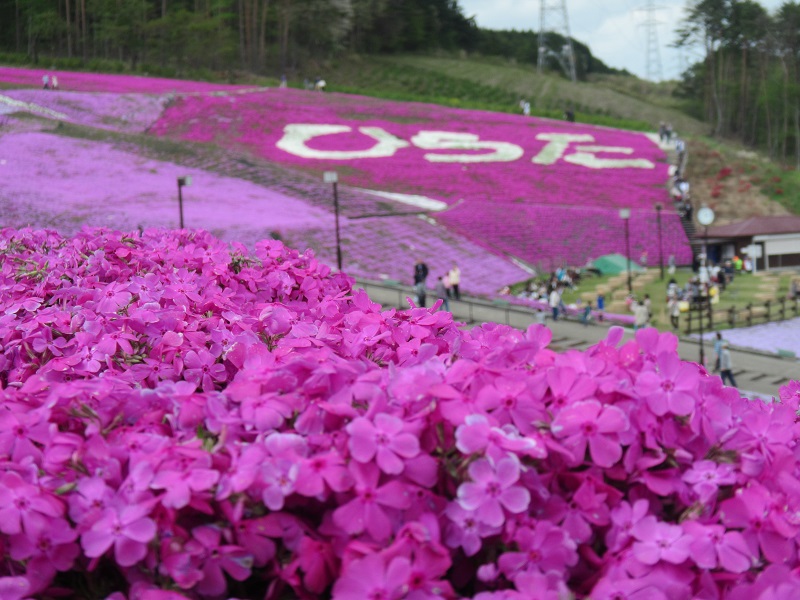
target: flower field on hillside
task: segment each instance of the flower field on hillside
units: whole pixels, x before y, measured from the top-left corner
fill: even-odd
[[[241,86],[140,76],[74,72],[63,72],[50,69],[30,69],[0,66],[0,82],[22,87],[42,88],[44,75],[57,76],[60,91],[105,92],[121,94],[128,93],[155,94],[182,93],[201,93],[247,89]]]
[[[190,175],[193,184],[183,189],[185,226],[213,231],[228,241],[238,241],[251,245],[274,234],[301,248],[313,247],[327,264],[336,263],[334,221],[329,190],[326,186],[322,199],[313,202],[302,198],[313,190],[298,190],[294,196],[238,179],[162,161],[148,160],[105,143],[70,138],[43,132],[0,135],[0,209],[6,223],[55,227],[64,232],[75,232],[85,225],[113,227],[178,227],[177,177]],[[382,276],[409,283],[414,262],[420,255],[427,260],[434,274],[444,274],[457,261],[464,272],[463,288],[471,293],[490,295],[508,283],[526,279],[528,273],[447,229],[409,215],[390,218],[341,219],[345,269],[349,274],[376,279]],[[346,194],[341,198],[365,212],[386,211],[375,198]]]
[[[78,124],[130,133],[142,133],[159,118],[169,99],[169,95],[124,94],[65,92],[54,92],[43,90],[8,90],[0,93],[0,114],[16,112],[23,108],[36,115],[65,120]]]
[[[267,90],[239,97],[195,96],[178,99],[152,128],[150,133],[227,146],[243,147],[271,161],[317,172],[338,168],[345,183],[362,187],[430,196],[457,208],[439,214],[437,219],[477,242],[536,264],[550,259],[555,263],[582,264],[588,258],[624,251],[624,242],[618,232],[598,233],[584,251],[571,240],[581,239],[601,225],[601,230],[619,228],[618,208],[632,208],[639,235],[638,249],[657,255],[654,206],[658,201],[667,205],[664,214],[666,254],[675,254],[678,262],[689,262],[690,252],[677,214],[666,200],[667,166],[663,152],[644,134],[518,116],[385,101],[334,94],[327,95],[291,90]]]
[[[645,329],[621,346],[621,329],[585,352],[555,353],[547,348],[552,333],[540,325],[522,332],[494,324],[459,331],[447,312],[380,310],[344,276],[276,241],[260,242],[252,253],[239,244],[227,246],[205,232],[124,233],[99,229],[65,238],[51,231],[4,229],[0,234],[0,452],[4,458],[0,472],[0,595],[9,600],[77,595],[88,600],[168,600],[216,598],[389,599],[561,600],[565,598],[676,600],[774,600],[798,597],[799,470],[796,421],[800,383],[787,385],[773,404],[747,401],[696,365],[678,360],[675,336]]]

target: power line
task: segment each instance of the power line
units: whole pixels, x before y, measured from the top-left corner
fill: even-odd
[[[540,73],[544,70],[546,58],[555,55],[567,75],[573,82],[577,80],[575,55],[569,28],[566,0],[541,0],[540,17],[540,25],[538,41],[538,53],[537,68]],[[565,44],[558,53],[549,50],[546,45],[546,34],[548,30],[561,35],[565,38]]]

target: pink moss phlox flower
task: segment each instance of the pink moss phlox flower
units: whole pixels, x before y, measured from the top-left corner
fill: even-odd
[[[332,600],[400,600],[406,597],[408,581],[411,571],[411,566],[409,560],[403,557],[396,557],[388,563],[378,554],[370,554],[359,560],[350,563],[334,586]]]
[[[481,548],[483,539],[499,534],[501,530],[501,526],[490,526],[477,518],[475,511],[468,511],[464,509],[457,503],[450,503],[446,510],[446,514],[450,521],[445,528],[445,543],[452,548],[462,548],[466,556],[474,556]]]
[[[300,464],[297,479],[295,483],[295,489],[300,494],[311,497],[322,496],[327,488],[336,492],[342,492],[350,488],[354,482],[350,473],[344,465],[344,459],[335,451],[321,453],[305,459]]]
[[[48,523],[64,514],[64,506],[59,499],[35,485],[27,483],[15,472],[6,472],[0,478],[0,532],[10,535],[24,533],[32,535],[46,527]]]
[[[633,556],[642,563],[648,565],[654,565],[660,561],[676,564],[682,564],[689,556],[692,537],[686,534],[682,527],[659,521],[653,516],[646,516],[637,522],[633,527],[631,532],[636,540],[632,546]]]
[[[253,562],[253,556],[243,548],[223,542],[222,530],[218,527],[207,525],[203,525],[192,529],[193,540],[189,542],[199,554],[203,576],[197,585],[197,591],[204,595],[215,596],[224,593],[227,588],[225,573],[237,581],[245,581],[250,575]]]
[[[164,506],[179,509],[185,507],[190,503],[193,494],[209,491],[218,481],[220,476],[219,472],[211,468],[211,459],[204,454],[193,460],[173,460],[161,465],[150,484],[150,488],[166,491],[159,499]]]
[[[592,379],[570,367],[552,368],[547,373],[547,382],[550,389],[550,395],[549,404],[552,410],[559,410],[571,403],[591,398],[598,386]]]
[[[515,514],[526,510],[530,502],[530,494],[528,490],[516,484],[520,477],[520,464],[515,455],[508,455],[495,463],[486,459],[480,459],[472,463],[468,470],[471,481],[463,483],[458,488],[457,497],[459,505],[467,511],[475,511],[476,516],[481,522],[494,527],[501,526],[505,520],[504,509]]]
[[[0,596],[5,600],[27,600],[31,587],[30,583],[26,577],[20,576],[4,576],[0,578]]]
[[[694,411],[697,398],[697,392],[700,382],[699,370],[696,366],[689,363],[682,363],[676,353],[664,353],[659,355],[654,365],[655,369],[642,371],[636,381],[636,389],[643,397],[654,414],[660,416],[670,413],[681,416],[689,415]]]
[[[355,462],[350,464],[350,470],[355,482],[353,489],[355,497],[337,508],[333,513],[334,523],[348,534],[355,535],[366,531],[375,541],[382,542],[389,538],[396,526],[395,511],[409,508],[411,500],[408,486],[400,481],[391,480],[379,486],[381,472],[374,463],[363,464]]]
[[[299,568],[303,571],[303,583],[310,592],[321,595],[335,579],[338,574],[339,566],[335,552],[329,543],[304,536],[300,541],[297,551]]]
[[[683,524],[684,529],[693,539],[690,546],[690,557],[701,569],[713,569],[720,568],[733,573],[744,573],[754,566],[756,559],[743,535],[738,531],[727,531],[723,525],[703,525],[694,521],[688,521]]]
[[[648,514],[648,500],[641,499],[634,502],[633,504],[623,501],[611,511],[610,515],[612,526],[609,530],[606,536],[606,543],[611,551],[618,551],[625,547],[632,538],[632,530],[635,525]]]
[[[32,588],[38,591],[47,587],[57,571],[68,571],[81,552],[76,542],[77,534],[64,519],[53,519],[36,531],[10,536],[9,545],[11,558],[17,561],[25,561]]]
[[[282,510],[286,498],[294,493],[299,467],[296,461],[290,458],[269,458],[263,464],[260,470],[259,477],[263,485],[262,498],[263,502],[270,510],[277,511]]]
[[[519,551],[505,552],[498,559],[498,566],[508,579],[515,580],[520,573],[527,572],[535,572],[546,573],[553,571],[564,574],[568,568],[578,563],[577,544],[560,528],[547,521],[538,521],[533,528],[520,528],[513,537]]]
[[[524,456],[541,459],[547,457],[547,451],[543,442],[530,434],[522,436],[513,424],[507,424],[501,427],[492,426],[486,416],[481,414],[474,414],[466,417],[465,422],[456,429],[456,446],[463,454],[471,454],[485,452],[487,456],[493,460],[499,460],[509,452]]]
[[[702,460],[694,463],[691,469],[685,472],[682,480],[689,484],[697,495],[700,502],[704,503],[708,503],[715,497],[720,486],[733,485],[736,481],[736,474],[732,465],[723,463],[717,463],[707,460]]]
[[[206,392],[214,390],[215,384],[226,380],[227,376],[224,365],[215,361],[217,360],[207,349],[200,349],[199,352],[192,350],[187,353],[184,362],[186,368],[183,373],[184,378],[189,382],[193,383],[202,388]]]
[[[418,439],[412,434],[403,431],[405,427],[403,421],[397,417],[383,413],[375,416],[374,422],[364,417],[359,417],[347,425],[346,430],[350,435],[348,447],[353,458],[361,463],[365,463],[375,459],[376,463],[381,470],[388,474],[400,474],[404,468],[403,459],[414,458],[420,451]]]
[[[87,556],[94,558],[101,556],[113,546],[115,560],[122,566],[131,566],[144,559],[148,551],[148,543],[156,536],[157,530],[156,523],[148,517],[150,509],[147,505],[133,505],[120,508],[108,508],[101,513],[98,520],[82,536],[82,545]]]
[[[733,498],[723,501],[719,508],[719,512],[722,521],[727,527],[741,529],[744,536],[750,546],[752,552],[756,553],[759,549],[770,562],[782,564],[794,558],[797,552],[794,540],[800,530],[800,524],[795,518],[793,523],[787,519],[787,515],[765,487],[754,482],[748,487],[738,489]]]
[[[574,403],[561,410],[552,422],[551,429],[556,438],[562,438],[562,443],[573,452],[577,462],[583,462],[588,443],[592,461],[602,467],[611,467],[623,456],[618,434],[629,429],[629,422],[624,412],[616,406],[603,405],[597,400],[589,400]]]

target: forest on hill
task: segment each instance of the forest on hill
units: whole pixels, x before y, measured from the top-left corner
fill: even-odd
[[[678,93],[690,102],[689,106],[694,115],[710,123],[712,135],[736,139],[750,146],[763,148],[774,158],[788,162],[793,161],[800,169],[800,2],[786,1],[772,15],[758,2],[751,0],[696,0],[688,4],[686,15],[676,32],[678,46],[700,48],[704,58],[690,67],[683,77]]]
[[[531,31],[492,31],[479,28],[472,18],[467,17],[456,0],[0,0],[0,51],[26,55],[36,63],[40,56],[68,58],[77,66],[113,60],[135,70],[144,63],[152,73],[167,67],[180,74],[181,69],[242,70],[271,74],[296,71],[320,61],[349,54],[378,54],[443,50],[504,57],[536,65],[538,54],[538,33]],[[578,74],[582,78],[591,73],[615,72],[593,56],[587,46],[575,41]],[[560,52],[566,40],[558,34],[549,34],[545,43],[553,57]]]

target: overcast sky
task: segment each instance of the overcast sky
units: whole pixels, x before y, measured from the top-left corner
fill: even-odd
[[[612,67],[624,68],[641,77],[646,77],[646,30],[640,25],[647,19],[643,7],[647,4],[646,0],[566,0],[570,29],[573,38],[588,45],[593,54]],[[494,29],[532,29],[538,32],[541,0],[459,0],[466,16],[475,16],[478,26]],[[700,55],[691,56],[684,51],[684,55],[669,46],[675,39],[674,31],[683,17],[687,0],[655,0],[658,7],[657,19],[660,23],[657,28],[663,77],[667,79],[676,78],[687,64],[696,61]],[[760,0],[763,6],[772,13],[782,4],[784,0]],[[557,0],[546,0],[551,7]]]

